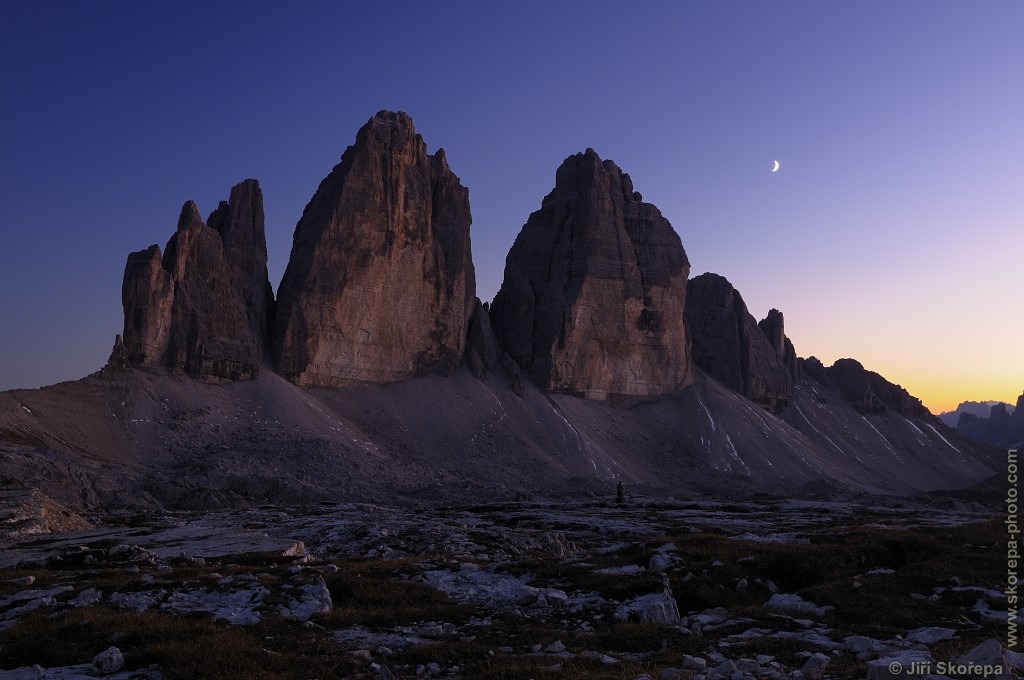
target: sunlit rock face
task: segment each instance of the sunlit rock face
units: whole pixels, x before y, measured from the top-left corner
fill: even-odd
[[[204,224],[193,201],[184,203],[176,230],[162,254],[158,245],[128,255],[122,289],[124,320],[123,344],[115,348],[122,362],[135,367],[181,372],[202,379],[217,380],[248,379],[257,376],[263,363],[265,342],[273,301],[266,266],[267,257],[262,196],[258,182],[250,178],[232,188],[229,200],[221,203]]]
[[[785,362],[787,341],[783,332],[781,314],[776,319],[770,315],[760,328],[748,310],[740,294],[727,279],[716,274],[707,273],[689,280],[686,320],[692,344],[693,360],[700,368],[727,387],[774,412],[780,411],[792,399],[794,379]],[[771,338],[781,345],[781,353],[774,347]]]
[[[300,386],[340,386],[359,383],[386,383],[419,376],[454,374],[464,353],[468,325],[475,305],[475,279],[470,246],[470,210],[467,190],[449,168],[442,149],[431,155],[408,114],[381,111],[358,131],[355,144],[346,150],[340,162],[321,183],[296,226],[289,263],[279,290],[277,315],[273,333],[273,355],[278,373]]]
[[[653,397],[677,391],[692,381],[683,314],[689,263],[678,235],[655,206],[643,202],[629,178],[612,161],[602,161],[592,149],[567,158],[557,171],[555,186],[523,227],[507,257],[503,284],[491,308],[491,319],[501,346],[543,390],[581,395],[596,400],[620,397]]]

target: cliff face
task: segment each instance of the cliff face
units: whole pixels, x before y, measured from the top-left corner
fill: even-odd
[[[233,187],[229,200],[212,213],[208,225],[204,224],[193,201],[183,205],[175,234],[170,239],[162,256],[158,245],[129,255],[121,291],[125,317],[123,343],[114,348],[120,363],[148,369],[164,369],[210,380],[247,379],[257,376],[263,361],[266,330],[273,303],[267,272],[262,195],[256,180],[247,180]]]
[[[233,187],[228,201],[222,201],[214,212],[207,218],[207,225],[221,235],[224,251],[224,259],[231,271],[241,293],[247,314],[249,331],[261,338],[261,345],[266,344],[274,307],[274,297],[267,273],[267,250],[265,234],[263,200],[259,185],[255,180],[248,180]]]
[[[639,193],[634,192],[630,178],[611,161],[602,161],[593,150],[567,158],[557,171],[555,186],[523,227],[507,257],[503,284],[491,308],[491,320],[501,346],[541,389],[601,399],[621,396],[650,397],[675,392],[692,381],[685,326],[683,319],[689,263],[679,237],[654,205],[644,203]]]
[[[795,376],[786,366],[787,351],[791,352],[795,363],[795,353],[790,342],[787,350],[781,313],[770,314],[760,327],[748,310],[739,292],[724,277],[707,272],[689,281],[685,317],[692,344],[693,359],[696,365],[727,387],[770,410],[778,412],[792,399]],[[780,345],[774,348],[771,339]]]
[[[358,132],[355,144],[346,150],[341,161],[321,183],[296,226],[290,260],[279,290],[278,310],[273,331],[273,353],[277,369],[284,377],[301,386],[338,386],[362,382],[390,382],[418,376],[454,374],[463,355],[467,328],[475,303],[475,278],[470,249],[470,212],[467,190],[449,168],[443,150],[430,155],[407,114],[380,112]]]
[[[769,342],[775,350],[777,355],[790,374],[794,381],[801,377],[799,365],[794,345],[785,334],[784,321],[784,315],[779,310],[772,308],[764,320],[758,321],[758,326],[765,335]]]

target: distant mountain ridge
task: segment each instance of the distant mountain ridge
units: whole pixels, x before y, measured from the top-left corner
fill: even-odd
[[[971,411],[963,411],[959,414],[956,426],[956,430],[968,438],[977,442],[1002,449],[1024,449],[1024,393],[1018,398],[1015,408],[1004,402],[994,402],[990,407],[987,414],[980,416]]]
[[[944,422],[947,426],[954,428],[957,426],[961,413],[968,413],[976,417],[982,418],[990,416],[992,406],[999,404],[1004,404],[1009,408],[1013,408],[1010,404],[996,400],[990,400],[986,401],[962,401],[953,411],[945,411],[938,414],[938,418]]]
[[[0,393],[0,479],[31,483],[72,507],[218,507],[254,503],[304,503],[336,499],[481,500],[524,494],[606,490],[619,480],[663,494],[808,493],[837,492],[903,494],[970,488],[999,470],[998,452],[970,442],[932,416],[915,397],[849,358],[826,367],[814,358],[799,359],[778,309],[758,323],[726,278],[709,273],[688,281],[689,262],[678,235],[656,207],[643,201],[626,173],[591,150],[569,157],[556,172],[555,187],[527,221],[508,256],[502,288],[491,305],[476,300],[468,196],[441,149],[431,156],[408,115],[383,111],[370,119],[314,195],[296,226],[291,256],[277,301],[269,294],[261,192],[254,179],[239,184],[204,224],[189,201],[163,254],[157,246],[128,256],[124,282],[125,327],[104,370],[88,378],[37,390]]]

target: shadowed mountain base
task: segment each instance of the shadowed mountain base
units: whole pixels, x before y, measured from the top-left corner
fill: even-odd
[[[121,507],[217,508],[264,503],[308,503],[326,500],[465,502],[530,495],[594,492],[612,497],[618,481],[653,494],[680,497],[707,492],[720,495],[858,492],[904,495],[972,486],[995,473],[999,457],[925,418],[857,413],[836,389],[808,381],[799,382],[792,402],[778,418],[705,376],[676,395],[657,401],[611,405],[563,395],[548,395],[519,383],[520,397],[500,366],[483,382],[464,368],[454,378],[425,378],[393,384],[336,389],[300,389],[267,370],[254,381],[217,385],[129,370],[108,370],[77,382],[0,394],[0,465],[7,485],[32,486],[72,508]]]

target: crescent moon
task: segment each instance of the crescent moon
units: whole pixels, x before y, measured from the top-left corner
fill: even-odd
[[[778,171],[780,167],[780,165],[779,161],[775,160],[774,162],[773,160],[774,166],[771,171],[773,173]]]

